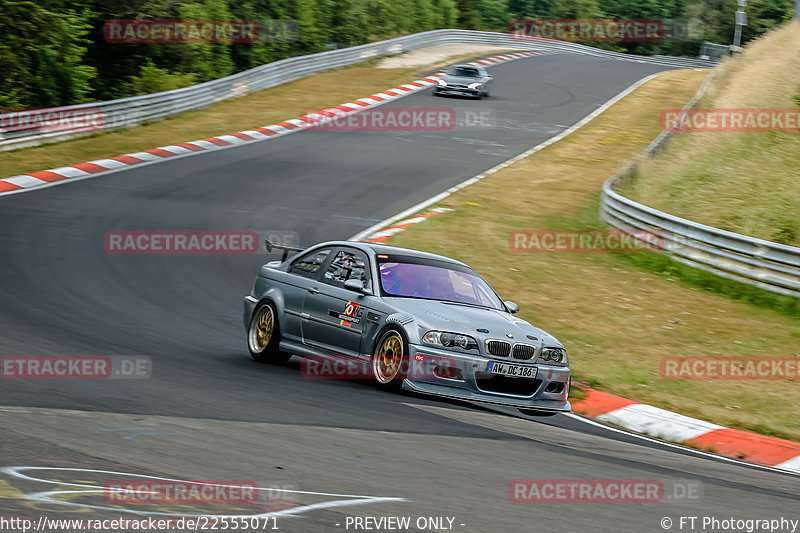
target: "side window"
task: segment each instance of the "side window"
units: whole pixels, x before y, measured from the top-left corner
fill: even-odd
[[[329,284],[341,286],[346,281],[350,279],[357,279],[363,281],[364,285],[368,287],[370,278],[369,274],[367,261],[363,255],[354,250],[343,249],[339,251],[327,267],[323,277],[322,281]]]
[[[309,253],[293,262],[289,272],[312,278],[315,277],[332,250],[330,247],[325,249],[317,250]]]

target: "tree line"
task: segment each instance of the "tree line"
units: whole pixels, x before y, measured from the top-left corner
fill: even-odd
[[[50,107],[133,96],[191,85],[228,75],[283,58],[376,41],[422,31],[445,28],[507,31],[512,20],[530,18],[647,18],[691,21],[692,31],[682,39],[651,43],[585,43],[623,52],[696,56],[703,40],[724,44],[732,42],[736,0],[517,0],[40,0],[32,1],[0,0],[0,108]],[[104,38],[104,22],[117,19],[252,20],[263,22],[264,37],[248,43],[113,43]],[[749,25],[744,28],[743,43],[792,18],[794,0],[750,0],[748,8]],[[280,32],[289,26],[290,38]]]

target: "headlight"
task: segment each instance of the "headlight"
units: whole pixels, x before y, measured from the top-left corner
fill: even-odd
[[[447,86],[447,82],[445,80],[441,79],[437,79],[438,84],[441,86]]]
[[[469,83],[468,88],[473,89],[477,89],[481,84],[480,82],[476,82],[471,84],[470,85]]]
[[[446,348],[458,347],[464,350],[477,350],[478,346],[476,340],[470,336],[454,333],[435,331],[430,331],[422,337],[422,342],[426,344],[445,347]]]
[[[566,350],[562,348],[546,348],[548,347],[542,349],[538,359],[540,363],[562,366],[566,366],[567,357]]]

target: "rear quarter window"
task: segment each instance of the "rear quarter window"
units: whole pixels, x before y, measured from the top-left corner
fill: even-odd
[[[331,248],[325,248],[327,249],[318,250],[311,252],[301,257],[293,262],[290,269],[290,273],[298,274],[307,277],[315,277],[323,264],[331,252]]]

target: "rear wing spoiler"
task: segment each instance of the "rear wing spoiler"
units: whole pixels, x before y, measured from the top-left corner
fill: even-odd
[[[265,239],[265,246],[268,253],[271,253],[273,249],[284,250],[280,261],[285,261],[287,258],[290,252],[298,253],[304,250],[304,248],[286,245],[272,243],[269,239]]]

